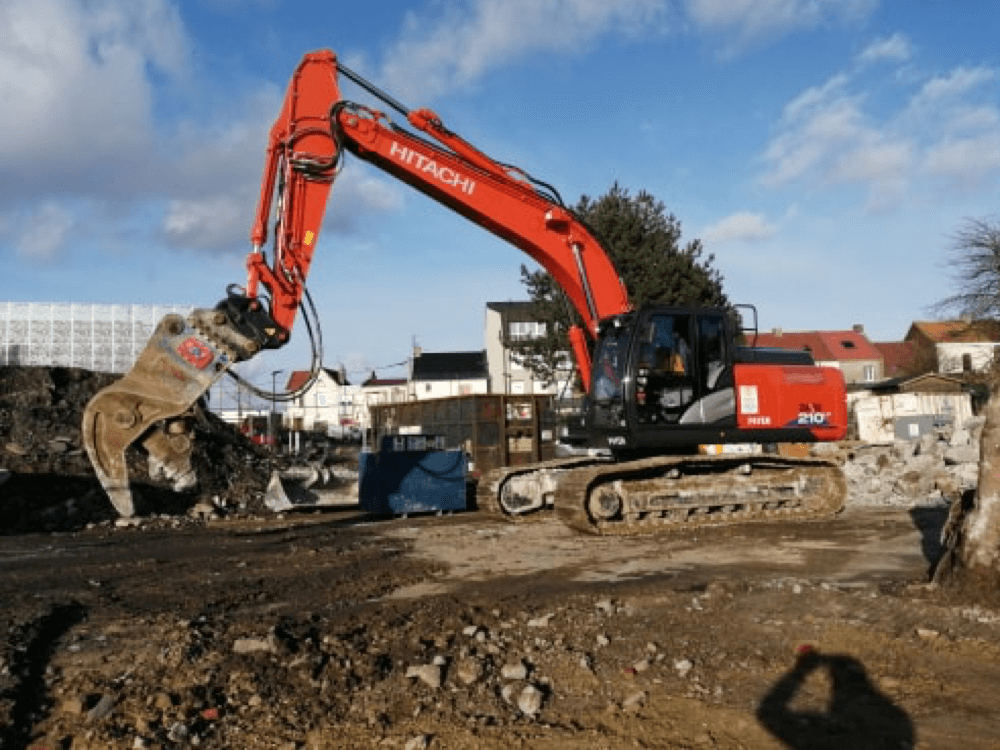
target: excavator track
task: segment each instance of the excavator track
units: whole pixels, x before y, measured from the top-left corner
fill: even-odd
[[[503,467],[488,471],[477,482],[476,499],[479,512],[494,518],[514,522],[529,522],[549,516],[545,511],[552,509],[558,484],[565,475],[574,470],[612,463],[611,457],[595,456],[572,456],[523,466]]]
[[[790,458],[766,455],[720,455],[716,456],[671,456],[582,468],[567,472],[561,477],[554,501],[556,511],[565,523],[576,530],[592,534],[613,535],[645,534],[715,525],[728,525],[777,520],[806,520],[834,515],[842,509],[846,492],[845,480],[838,465],[831,461],[814,458]]]

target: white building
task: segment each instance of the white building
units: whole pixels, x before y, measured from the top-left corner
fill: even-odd
[[[166,314],[175,313],[186,317],[193,308],[189,306],[155,305],[109,305],[64,303],[0,302],[0,365],[51,366],[79,367],[101,372],[126,373],[150,338],[156,326]]]
[[[416,347],[412,361],[409,381],[408,400],[423,400],[465,395],[490,393],[488,373],[486,351],[462,352],[424,352]]]
[[[532,319],[530,301],[512,302],[491,302],[486,305],[485,339],[491,392],[509,394],[535,394],[546,395],[563,393],[566,379],[571,378],[574,370],[571,361],[567,355],[566,376],[553,385],[547,386],[540,380],[535,379],[531,371],[519,362],[509,346],[513,342],[542,337],[546,333],[545,324]]]
[[[322,368],[313,386],[290,404],[285,413],[284,424],[293,430],[318,431],[336,434],[340,428],[360,427],[367,418],[367,410],[364,406],[360,387],[350,385],[343,370]],[[293,371],[284,389],[291,392],[302,386],[309,378],[309,371]]]

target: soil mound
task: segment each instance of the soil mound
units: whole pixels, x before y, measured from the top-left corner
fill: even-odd
[[[118,516],[97,480],[83,446],[81,430],[82,414],[88,402],[100,389],[115,381],[118,376],[77,368],[0,366],[0,533],[75,529],[91,523],[114,519]],[[210,411],[201,410],[195,428],[193,463],[200,483],[193,492],[177,494],[166,483],[150,480],[141,448],[131,448],[126,456],[139,515],[183,516],[200,503],[253,513],[264,511],[262,499],[270,468],[270,456]]]

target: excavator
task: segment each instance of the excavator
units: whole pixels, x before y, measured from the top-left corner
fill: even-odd
[[[480,510],[514,520],[536,517],[552,508],[571,527],[590,533],[623,534],[780,518],[799,519],[830,515],[842,508],[846,485],[836,463],[819,457],[697,451],[703,445],[807,443],[843,440],[847,429],[846,387],[839,369],[816,366],[808,353],[755,347],[756,310],[749,328],[733,310],[649,305],[635,309],[608,253],[594,233],[565,205],[555,189],[519,168],[493,159],[447,128],[438,115],[427,109],[410,110],[342,64],[332,50],[306,53],[294,73],[269,137],[244,286],[231,285],[215,307],[163,318],[129,372],[94,396],[83,414],[83,442],[98,478],[120,516],[135,514],[125,452],[138,442],[147,455],[150,474],[181,492],[198,484],[191,462],[197,408],[206,391],[237,364],[287,344],[299,312],[313,342],[312,378],[319,372],[322,349],[312,331],[316,313],[305,286],[331,189],[348,151],[521,249],[554,277],[579,319],[567,332],[580,379],[587,393],[585,424],[592,443],[608,450],[493,471],[479,479],[476,498]],[[340,78],[351,80],[405,120],[408,127],[394,122],[385,112],[341,98]]]

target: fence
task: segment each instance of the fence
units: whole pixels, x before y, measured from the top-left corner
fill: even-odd
[[[129,369],[148,340],[160,319],[168,313],[188,314],[193,308],[177,306],[110,305],[63,303],[32,303],[0,302],[0,365],[55,366],[79,367],[101,372],[124,373]]]

